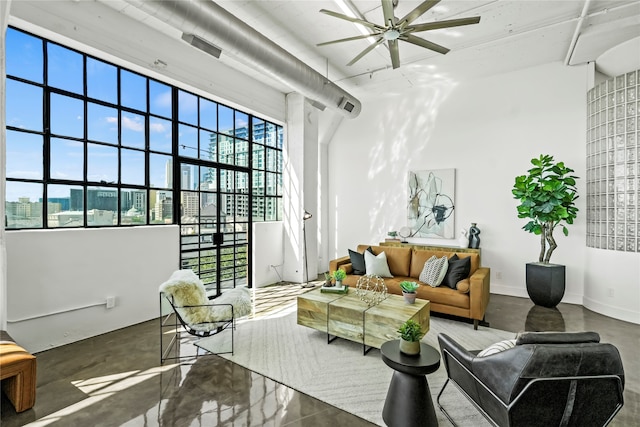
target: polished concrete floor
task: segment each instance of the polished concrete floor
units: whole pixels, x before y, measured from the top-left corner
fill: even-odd
[[[368,422],[240,367],[217,356],[210,355],[193,358],[181,364],[167,362],[160,364],[159,322],[154,320],[37,354],[38,385],[35,408],[17,415],[6,397],[2,396],[0,420],[3,427],[30,425],[37,426],[328,426],[371,426]],[[525,330],[548,331],[564,330],[568,331],[589,330],[599,332],[603,341],[615,344],[621,352],[626,374],[625,405],[611,425],[616,426],[640,426],[640,360],[637,355],[640,344],[640,326],[615,320],[592,312],[580,306],[561,304],[556,310],[534,306],[528,299],[493,295],[486,318],[491,327],[516,332]],[[255,316],[266,316],[296,302],[295,296],[305,290],[295,284],[257,289]],[[194,346],[187,344],[180,347],[185,352],[194,350]]]

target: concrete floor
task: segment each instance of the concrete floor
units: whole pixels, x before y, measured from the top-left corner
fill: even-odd
[[[355,427],[373,424],[254,373],[216,356],[209,355],[189,360],[185,363],[159,363],[160,351],[158,321],[153,320],[68,345],[38,353],[38,383],[36,404],[32,410],[17,414],[6,397],[2,396],[0,419],[3,427],[23,426],[33,422],[34,426],[288,426],[344,426]],[[640,326],[608,318],[576,305],[560,304],[556,310],[535,306],[526,298],[492,295],[486,318],[491,327],[516,332],[525,330],[568,331],[588,330],[600,333],[603,342],[613,343],[621,352],[626,374],[625,405],[611,425],[616,426],[638,426],[640,418],[640,360],[637,356],[640,340]],[[264,316],[295,302],[295,296],[305,290],[296,285],[288,285],[256,289],[256,316]],[[193,346],[187,343],[182,349],[194,350]]]

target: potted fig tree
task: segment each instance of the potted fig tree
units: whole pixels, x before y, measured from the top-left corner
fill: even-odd
[[[521,202],[517,208],[518,218],[528,218],[529,222],[522,228],[526,231],[540,236],[540,250],[538,262],[526,263],[526,285],[529,296],[535,304],[547,307],[555,307],[562,299],[565,289],[565,265],[549,263],[551,256],[558,245],[553,234],[556,227],[561,226],[564,236],[568,235],[567,225],[573,224],[578,212],[575,202],[578,197],[576,185],[577,176],[573,175],[574,170],[568,167],[562,162],[555,162],[552,155],[541,155],[530,160],[534,167],[528,170],[526,175],[517,176],[512,191],[513,196]]]
[[[420,341],[424,334],[419,323],[411,319],[409,319],[402,324],[398,330],[400,337],[399,350],[403,353],[409,355],[420,355]]]

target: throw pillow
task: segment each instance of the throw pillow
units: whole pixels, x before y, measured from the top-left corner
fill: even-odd
[[[448,269],[442,283],[455,290],[457,283],[469,276],[471,265],[471,261],[470,257],[460,258],[455,253],[449,260]]]
[[[470,282],[469,278],[467,278],[460,281],[456,284],[456,288],[458,292],[463,293],[469,293],[470,291]]]
[[[506,340],[495,343],[486,348],[477,354],[477,357],[484,357],[504,351],[516,347],[516,342],[515,338],[510,340]]]
[[[352,274],[358,275],[362,275],[366,274],[366,266],[364,256],[364,254],[350,249],[348,251],[353,270]],[[373,253],[371,247],[368,247],[366,251]]]
[[[432,287],[436,287],[440,285],[447,271],[448,265],[448,258],[445,256],[438,258],[434,255],[426,261],[419,278],[419,280],[427,284]]]
[[[382,252],[376,256],[372,253],[368,251],[365,251],[364,256],[366,267],[366,275],[376,275],[382,277],[391,278],[393,277],[390,272],[387,261],[386,253]]]

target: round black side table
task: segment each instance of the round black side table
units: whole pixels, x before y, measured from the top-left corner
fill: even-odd
[[[380,349],[383,362],[394,370],[392,379],[389,387],[382,414],[384,422],[390,427],[405,427],[416,426],[425,427],[438,425],[434,407],[426,376],[426,375],[434,372],[440,367],[440,354],[436,349],[422,342],[420,355],[410,356],[401,353],[399,349],[399,340],[393,340],[383,344]]]

